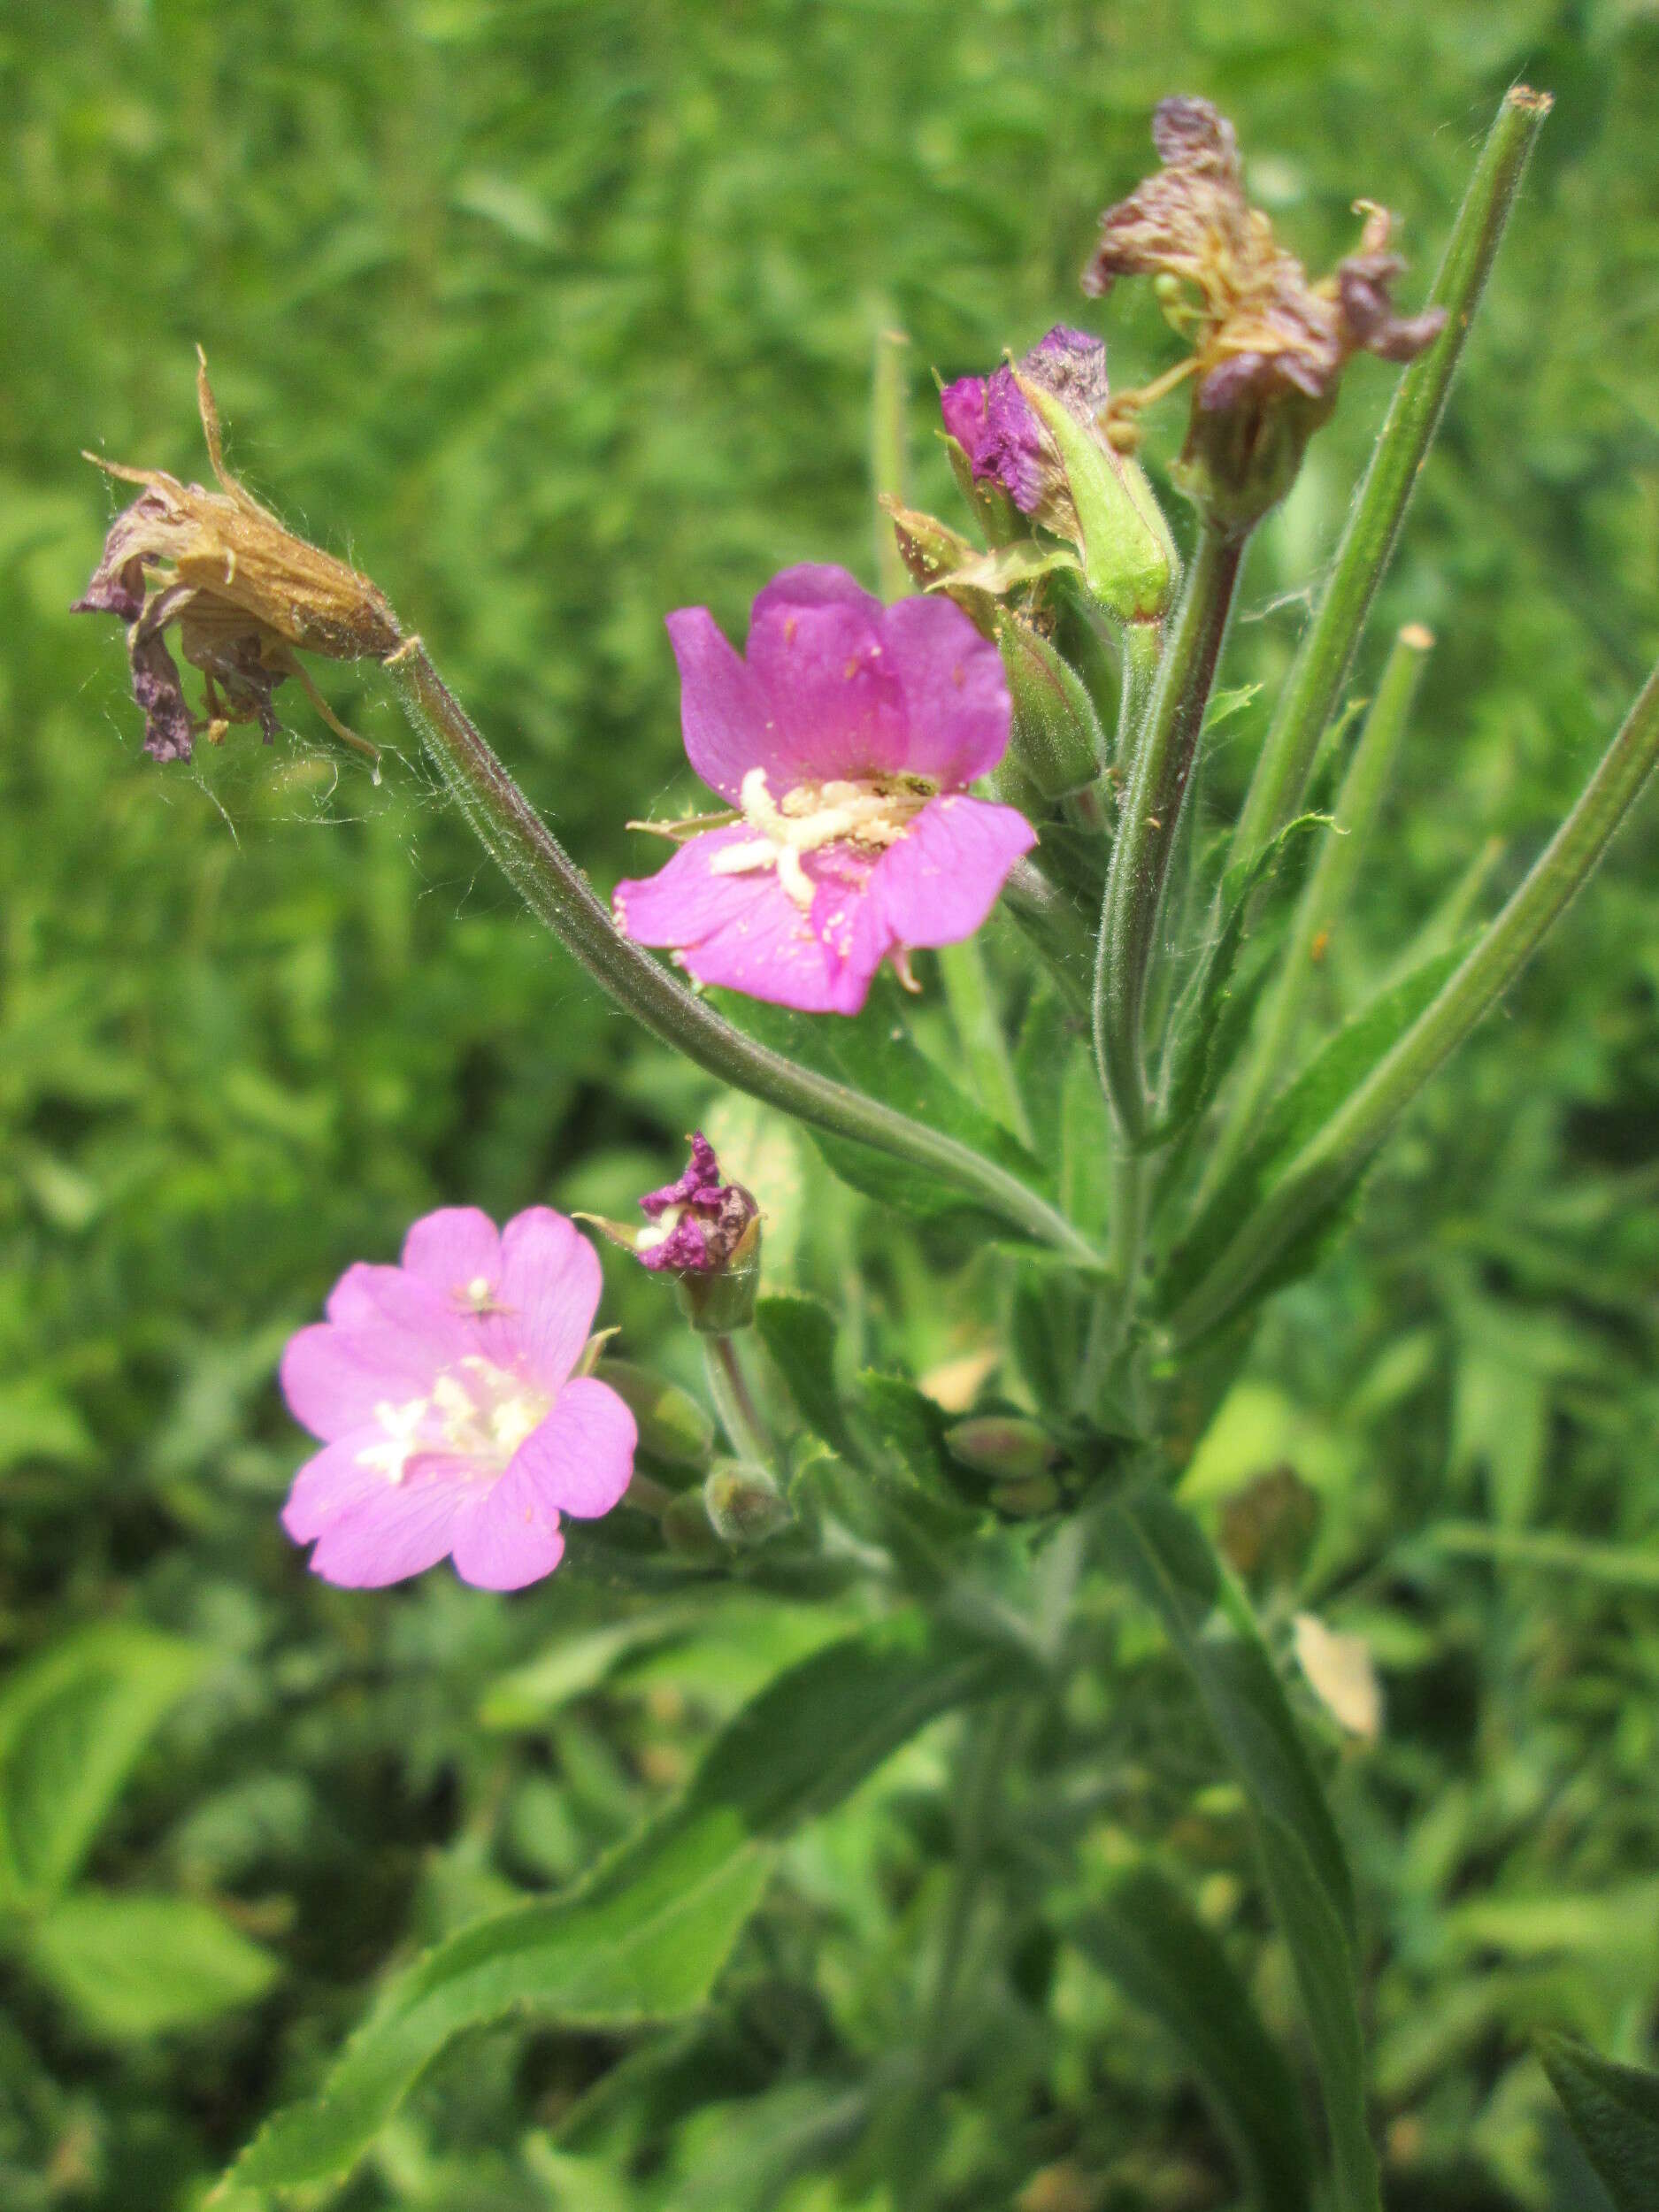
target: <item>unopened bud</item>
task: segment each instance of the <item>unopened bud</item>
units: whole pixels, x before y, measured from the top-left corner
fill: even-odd
[[[1179,557],[1168,526],[1145,473],[1133,458],[1110,445],[1094,419],[1080,419],[1060,396],[1033,377],[1015,373],[1018,390],[1041,420],[1060,457],[1083,566],[1084,583],[1091,596],[1112,618],[1123,622],[1159,618],[1171,603],[1179,571]]]
[[[966,538],[928,513],[906,507],[891,495],[880,495],[879,503],[892,523],[897,549],[907,570],[920,590],[928,591],[976,557],[977,549]]]
[[[710,1560],[719,1556],[725,1548],[711,1525],[703,1493],[694,1490],[673,1498],[662,1513],[660,1526],[665,1548],[679,1556],[692,1560]]]
[[[1051,642],[1031,622],[1006,609],[998,611],[996,632],[1012,705],[1009,754],[1046,801],[1062,798],[1096,781],[1106,762],[1107,744],[1090,696],[1080,679]]]
[[[760,1280],[761,1236],[758,1206],[742,1185],[724,1183],[715,1152],[699,1131],[690,1137],[691,1156],[687,1170],[675,1183],[641,1197],[640,1205],[647,1218],[641,1226],[590,1215],[580,1215],[609,1240],[631,1252],[649,1270],[675,1277],[689,1323],[699,1333],[726,1335],[750,1325]]]
[[[995,1413],[970,1417],[952,1425],[944,1435],[950,1454],[972,1471],[1005,1484],[1044,1476],[1056,1465],[1060,1455],[1052,1436],[1036,1422],[1019,1415]]]
[[[595,1371],[597,1378],[619,1395],[634,1415],[637,1425],[639,1449],[649,1456],[671,1465],[701,1469],[707,1465],[713,1448],[715,1432],[711,1417],[700,1402],[679,1386],[629,1361],[602,1357]]]
[[[794,1516],[775,1483],[764,1470],[750,1463],[722,1461],[711,1470],[703,1486],[703,1499],[710,1527],[722,1541],[736,1548],[749,1548],[762,1544],[789,1524]]]
[[[990,1502],[998,1513],[1010,1519],[1040,1518],[1055,1511],[1062,1500],[1060,1487],[1051,1476],[1041,1475],[997,1485],[990,1493]]]

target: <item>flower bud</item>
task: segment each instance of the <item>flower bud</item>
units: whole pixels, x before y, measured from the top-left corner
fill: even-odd
[[[988,378],[959,379],[941,394],[945,423],[979,484],[993,486],[1037,524],[1077,547],[1088,593],[1117,621],[1157,618],[1171,600],[1179,565],[1169,534],[1149,485],[1136,464],[1109,443],[1101,425],[1109,399],[1104,345],[1086,333],[1058,326],[1015,366],[1005,365]]]
[[[1081,556],[1085,587],[1104,611],[1119,622],[1159,618],[1171,605],[1179,572],[1179,557],[1168,526],[1148,479],[1136,462],[1105,439],[1094,415],[1079,419],[1059,396],[1016,372],[1016,383],[1045,426],[1060,456],[1076,526],[1074,541]]]
[[[668,1465],[700,1469],[706,1467],[713,1448],[716,1432],[710,1415],[700,1402],[682,1387],[627,1360],[603,1357],[595,1370],[596,1376],[620,1397],[635,1417],[640,1451]]]
[[[702,1491],[687,1492],[673,1498],[662,1513],[660,1526],[665,1548],[679,1556],[692,1561],[710,1561],[720,1556],[725,1548],[711,1525]]]
[[[920,590],[928,592],[976,558],[977,549],[964,537],[926,512],[908,508],[891,495],[882,494],[878,502],[892,523],[897,549],[905,568]]]
[[[1047,1476],[1061,1456],[1052,1436],[1034,1420],[1014,1414],[992,1413],[969,1417],[950,1425],[943,1439],[952,1455],[973,1471],[1002,1484],[1019,1483]]]
[[[703,1499],[710,1525],[722,1541],[735,1548],[751,1548],[764,1542],[789,1524],[794,1516],[772,1479],[764,1469],[748,1463],[720,1462],[710,1471],[703,1486]]]
[[[684,1308],[694,1331],[712,1335],[727,1335],[750,1324],[760,1280],[761,1234],[758,1206],[750,1193],[740,1184],[724,1185],[714,1150],[699,1131],[690,1136],[691,1156],[686,1172],[673,1184],[642,1196],[639,1202],[648,1223],[641,1228],[593,1215],[580,1215],[611,1242],[632,1253],[649,1271],[674,1275],[678,1281]]]
[[[998,609],[995,628],[1010,691],[1011,717],[1008,759],[1013,761],[1045,801],[1057,800],[1092,784],[1102,772],[1107,754],[1106,741],[1092,701],[1081,680],[1048,640],[1030,621],[1007,609]]]

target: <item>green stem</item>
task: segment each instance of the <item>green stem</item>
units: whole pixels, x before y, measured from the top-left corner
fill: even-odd
[[[419,637],[410,639],[386,664],[399,688],[404,708],[462,812],[528,905],[599,984],[646,1028],[717,1078],[818,1128],[860,1141],[938,1175],[1006,1223],[1090,1269],[1100,1265],[1100,1255],[1074,1226],[1019,1179],[962,1144],[855,1089],[808,1070],[744,1036],[639,948],[619,934],[585,878],[539,817],[439,676]]]
[[[1380,580],[1388,565],[1421,465],[1439,423],[1459,359],[1540,129],[1552,105],[1550,96],[1516,86],[1505,96],[1471,181],[1429,300],[1448,309],[1447,326],[1439,340],[1402,377],[1340,543],[1322,598],[1303,637],[1267,737],[1234,833],[1233,862],[1248,862],[1292,816],[1301,798],[1321,734],[1329,720]]]
[[[1133,1145],[1143,1139],[1151,1116],[1143,1063],[1141,1033],[1147,973],[1156,935],[1171,852],[1235,591],[1245,538],[1205,526],[1135,742],[1108,875],[1097,952],[1094,1010],[1094,1036],[1102,1077],[1121,1139]]]
[[[735,1340],[727,1334],[703,1339],[707,1381],[718,1418],[736,1455],[772,1472],[777,1472],[777,1448],[749,1386]]]
[[[1309,985],[1342,910],[1389,785],[1432,636],[1415,624],[1402,630],[1394,645],[1373,703],[1351,757],[1317,862],[1298,903],[1279,972],[1263,1015],[1219,1143],[1206,1174],[1206,1187],[1214,1188],[1234,1162],[1255,1128],[1258,1112],[1285,1071]]]
[[[1033,1139],[1016,1081],[989,975],[978,939],[971,937],[939,949],[937,956],[946,999],[969,1076],[983,1107],[1029,1148]]]
[[[1570,815],[1495,920],[1420,1016],[1292,1162],[1261,1205],[1170,1320],[1177,1348],[1208,1333],[1236,1310],[1274,1262],[1355,1176],[1444,1060],[1515,979],[1543,937],[1593,872],[1659,758],[1659,673],[1656,667]]]
[[[1164,645],[1165,626],[1162,620],[1150,619],[1126,623],[1121,634],[1118,709],[1112,757],[1118,764],[1126,761],[1152,692]]]

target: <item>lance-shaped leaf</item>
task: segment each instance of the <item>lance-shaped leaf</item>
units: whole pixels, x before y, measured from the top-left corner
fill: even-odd
[[[50,1903],[73,1878],[144,1746],[171,1708],[201,1679],[206,1662],[199,1649],[134,1624],[94,1627],[71,1637],[14,1677],[0,1702],[0,1904],[32,1909]]]
[[[1264,2212],[1303,2212],[1310,2193],[1310,2154],[1297,2085],[1225,1952],[1168,1880],[1148,1864],[1117,1878],[1097,1904],[1066,1931],[1135,2003],[1161,2023],[1187,2057],[1210,2097],[1255,2202]]]
[[[1156,1612],[1194,1681],[1221,1746],[1248,1801],[1265,1885],[1292,1956],[1324,2091],[1340,2212],[1379,2212],[1377,2166],[1366,2124],[1363,2055],[1359,2022],[1353,1893],[1345,1856],[1321,1787],[1250,1609],[1195,1523],[1161,1490],[1143,1486],[1116,1502],[1103,1525],[1122,1571]]]
[[[1651,2212],[1659,2203],[1659,2075],[1616,2063],[1563,2037],[1541,2038],[1539,2055],[1578,2141],[1618,2212]]]
[[[702,2004],[766,1886],[782,1839],[802,1821],[829,1809],[931,1718],[1007,1683],[1008,1653],[933,1635],[909,1615],[826,1647],[777,1678],[717,1738],[684,1797],[606,1861],[574,1892],[488,1916],[441,1945],[394,1983],[347,2047],[317,2100],[280,2112],[253,2141],[232,2172],[236,2185],[266,2188],[326,2179],[348,2170],[433,2061],[458,2033],[516,2013],[575,2026],[618,2028],[671,2018]]]

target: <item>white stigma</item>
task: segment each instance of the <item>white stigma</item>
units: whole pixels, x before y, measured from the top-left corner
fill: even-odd
[[[726,848],[711,859],[710,873],[734,876],[772,868],[789,899],[804,910],[811,908],[816,888],[803,865],[803,855],[843,841],[878,854],[905,837],[914,819],[936,792],[936,786],[926,778],[911,774],[800,784],[775,802],[770,793],[765,769],[757,766],[743,775],[739,801],[744,821],[757,833],[754,838]]]

